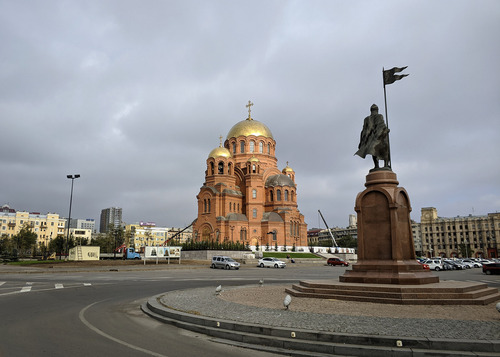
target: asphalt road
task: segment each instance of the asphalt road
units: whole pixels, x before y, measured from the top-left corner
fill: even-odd
[[[121,356],[198,356],[274,356],[267,353],[252,351],[211,341],[208,337],[160,323],[144,315],[139,308],[140,304],[148,298],[167,291],[207,286],[256,284],[263,277],[267,283],[293,283],[301,280],[334,278],[343,273],[345,268],[324,266],[308,267],[294,267],[282,269],[244,267],[238,271],[214,270],[203,267],[166,267],[162,270],[126,271],[121,266],[118,271],[88,272],[79,271],[60,273],[2,273],[0,268],[0,356]],[[435,272],[443,280],[465,280],[486,282],[492,287],[500,287],[500,276],[487,276],[482,274],[480,268],[463,271]]]

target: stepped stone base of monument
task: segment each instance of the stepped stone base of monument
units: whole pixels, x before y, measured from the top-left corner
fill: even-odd
[[[424,270],[420,264],[414,260],[410,261],[376,260],[364,260],[352,265],[352,270],[347,270],[344,275],[339,277],[339,282],[354,283],[389,284],[419,285],[439,282],[439,277],[435,276],[428,270]]]
[[[379,303],[410,305],[485,305],[500,300],[500,294],[497,288],[488,288],[487,284],[474,282],[450,281],[420,285],[371,284],[363,283],[346,283],[329,280],[322,281],[317,280],[313,281],[302,281],[298,284],[294,284],[291,288],[286,288],[286,292],[295,297],[300,297],[343,300]]]

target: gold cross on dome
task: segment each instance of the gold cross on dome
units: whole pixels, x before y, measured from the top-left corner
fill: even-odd
[[[220,147],[222,147],[222,142],[223,136],[221,135],[219,136],[220,142]]]
[[[255,105],[249,100],[247,105],[246,106],[248,109],[248,120],[252,120],[251,115],[251,106]]]

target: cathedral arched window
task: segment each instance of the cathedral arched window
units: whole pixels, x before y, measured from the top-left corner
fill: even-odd
[[[218,167],[218,174],[224,174],[224,164],[223,162],[219,162]]]
[[[232,164],[230,163],[228,163],[228,175],[232,175],[233,174],[232,169]]]
[[[254,164],[252,164],[252,173],[256,173],[256,165]]]
[[[293,236],[294,228],[294,222],[290,222],[290,235]]]
[[[255,143],[252,139],[250,142],[250,152],[253,153],[255,149]]]
[[[276,198],[277,201],[281,201],[281,190],[278,189],[276,193],[277,193]]]
[[[237,209],[238,213],[240,210],[240,205],[238,202]]]
[[[292,189],[291,194],[291,198],[292,202],[296,202],[294,201],[295,199],[294,192]]]
[[[245,145],[244,141],[240,141],[240,153],[244,153],[245,151]]]
[[[207,211],[207,202],[205,198],[204,200],[204,213],[208,212]]]
[[[230,201],[229,206],[229,210],[231,213],[232,209],[232,204]]]
[[[236,154],[236,142],[233,142],[232,144],[232,148],[233,154]]]
[[[290,191],[286,190],[285,189],[284,196],[285,201],[288,201],[289,199],[289,192]]]
[[[257,197],[257,191],[258,190],[254,189],[252,191],[252,198],[256,199]]]
[[[246,239],[246,235],[247,237],[246,233],[247,233],[245,229],[243,227],[240,231],[240,239],[241,241],[245,241]]]
[[[274,199],[274,193],[271,189],[270,194],[270,201],[272,202]]]
[[[255,207],[253,210],[252,216],[253,218],[257,218],[257,210]]]
[[[210,175],[214,175],[215,171],[214,173],[214,163],[212,162],[210,162]]]
[[[211,200],[209,199],[207,200],[208,204],[208,212],[211,212]]]
[[[270,143],[268,143],[267,146],[267,154],[270,154]]]
[[[263,141],[259,142],[259,153],[263,153],[263,147],[264,143],[262,142]]]

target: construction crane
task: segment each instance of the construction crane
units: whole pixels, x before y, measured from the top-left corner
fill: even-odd
[[[333,241],[334,246],[337,247],[338,247],[338,246],[334,237],[329,227],[320,210],[318,208],[318,211],[328,231]]]
[[[183,229],[164,241],[163,246],[165,246],[167,245],[169,241],[173,239],[179,235],[194,224],[196,220],[195,218],[191,224],[187,226]]]

